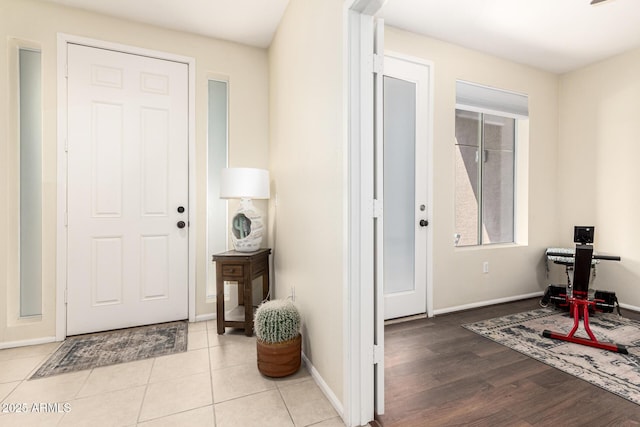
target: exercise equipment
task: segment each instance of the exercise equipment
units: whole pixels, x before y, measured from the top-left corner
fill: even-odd
[[[560,256],[573,259],[573,283],[569,280],[565,295],[565,302],[568,307],[574,322],[572,330],[566,335],[547,330],[543,331],[543,337],[566,341],[625,354],[629,353],[624,345],[599,341],[592,332],[589,325],[589,316],[590,310],[595,310],[599,305],[608,309],[612,304],[611,292],[597,290],[590,299],[589,282],[592,267],[600,260],[621,261],[620,256],[598,255],[593,253],[593,244],[594,227],[575,227],[574,232],[575,251],[571,254],[564,251],[560,253],[547,252],[547,256]],[[589,339],[575,336],[581,321]],[[608,297],[606,299],[598,299],[595,295]],[[543,299],[551,292],[549,288]],[[562,297],[557,296],[555,302],[560,303],[556,300]],[[552,291],[556,293],[557,289]],[[615,299],[615,293],[612,298]]]

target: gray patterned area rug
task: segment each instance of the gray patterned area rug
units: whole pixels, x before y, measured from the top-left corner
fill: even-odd
[[[627,355],[559,340],[555,340],[543,337],[542,333],[545,329],[564,334],[569,333],[573,326],[573,321],[568,312],[556,311],[550,307],[492,319],[462,326],[471,331],[593,384],[635,403],[640,404],[640,331],[640,321],[620,317],[615,314],[598,313],[589,317],[589,325],[596,338],[600,341],[626,345],[629,354]],[[588,338],[581,322],[575,336]]]
[[[50,358],[34,373],[30,379],[36,379],[66,373],[160,356],[183,352],[187,350],[187,339],[188,323],[184,321],[173,322],[97,333],[68,337]]]

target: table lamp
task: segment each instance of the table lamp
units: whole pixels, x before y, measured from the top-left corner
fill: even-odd
[[[240,199],[240,204],[231,221],[231,235],[235,250],[241,252],[253,252],[259,250],[262,241],[264,225],[261,212],[252,204],[252,199],[266,199],[270,198],[269,177],[269,172],[263,169],[247,168],[224,168],[221,175],[220,192],[220,199]]]

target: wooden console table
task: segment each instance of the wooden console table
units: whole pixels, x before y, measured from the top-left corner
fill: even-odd
[[[218,334],[225,334],[225,327],[244,328],[246,336],[253,336],[253,302],[252,281],[258,277],[262,276],[262,300],[267,299],[269,294],[269,257],[272,249],[261,249],[255,252],[239,252],[234,250],[213,255],[212,259],[216,264],[216,300],[217,330]],[[238,304],[244,306],[244,320],[226,320],[224,302],[224,281],[234,281],[238,283]]]

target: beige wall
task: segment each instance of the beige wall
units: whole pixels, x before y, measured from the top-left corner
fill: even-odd
[[[345,187],[344,176],[343,99],[342,0],[291,0],[269,52],[270,90],[270,170],[272,175],[271,244],[274,250],[275,278],[275,297],[287,298],[291,287],[295,287],[297,305],[303,317],[304,352],[339,400],[343,398],[343,271],[344,245],[343,202]]]
[[[615,291],[621,303],[640,307],[640,249],[638,245],[640,200],[638,196],[640,145],[640,48],[564,75],[560,78],[559,129],[560,141],[558,158],[561,183],[559,187],[558,202],[561,208],[560,226],[564,245],[572,245],[573,225],[595,225],[595,251],[621,255],[622,262],[602,262],[598,268],[596,281],[591,285],[596,289],[607,289]]]
[[[557,185],[558,77],[553,74],[387,26],[385,32],[385,51],[404,54],[433,62],[433,124],[433,217],[430,221],[433,235],[433,304],[436,311],[499,299],[513,297],[543,290],[546,284],[543,256],[546,247],[558,244],[557,204],[556,191]],[[505,245],[477,248],[455,248],[453,244],[454,224],[454,191],[455,83],[456,79],[528,94],[530,123],[528,163],[529,173],[527,200],[528,206],[528,243],[521,245]],[[482,274],[483,261],[489,261],[490,273]]]
[[[0,343],[55,336],[56,243],[57,133],[57,32],[64,33],[161,51],[196,58],[196,190],[197,252],[196,256],[197,316],[214,313],[214,305],[205,303],[205,274],[208,258],[205,253],[206,153],[207,75],[212,74],[229,79],[230,135],[229,161],[232,166],[268,168],[268,63],[266,50],[188,34],[166,30],[32,0],[0,0],[0,39],[3,43],[0,58],[0,320]],[[8,93],[11,88],[8,76],[8,45],[10,37],[26,40],[40,44],[43,54],[43,106],[44,110],[43,139],[43,235],[43,315],[41,320],[29,323],[19,322],[16,317],[17,303],[16,265],[17,261],[17,245],[15,235],[17,229],[16,194],[16,140],[10,137],[14,115],[9,109]]]

